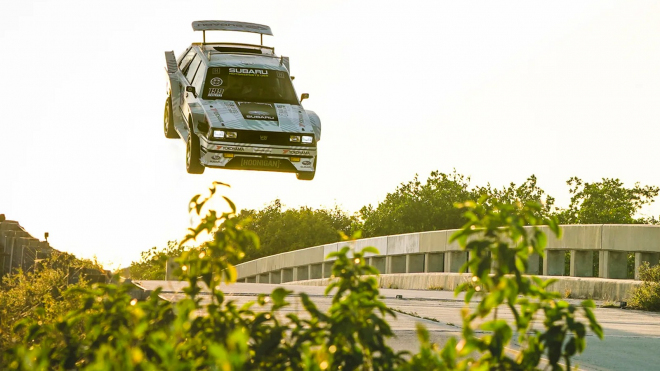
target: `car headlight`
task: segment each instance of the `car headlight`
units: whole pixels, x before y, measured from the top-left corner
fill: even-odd
[[[290,138],[290,142],[299,142],[301,141],[301,137],[299,136],[291,135]]]
[[[227,139],[237,138],[237,132],[228,131],[220,130],[215,130],[214,128],[212,135],[213,139],[220,139],[229,138]]]
[[[311,136],[302,136],[302,143],[306,143],[308,144],[313,142],[313,137]]]

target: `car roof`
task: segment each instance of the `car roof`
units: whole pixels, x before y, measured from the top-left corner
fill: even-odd
[[[247,67],[277,70],[288,72],[282,59],[274,54],[274,48],[259,45],[226,43],[194,43],[192,47],[200,54],[204,56],[205,64],[209,67]]]

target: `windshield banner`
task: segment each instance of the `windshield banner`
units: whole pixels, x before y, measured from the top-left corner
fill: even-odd
[[[269,103],[243,102],[236,102],[237,105],[241,113],[246,120],[258,120],[277,121],[278,119],[276,109],[273,104]]]

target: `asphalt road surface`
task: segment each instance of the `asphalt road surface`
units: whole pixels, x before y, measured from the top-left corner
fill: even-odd
[[[605,339],[601,341],[592,332],[587,335],[587,350],[573,359],[581,370],[660,370],[660,313],[654,313],[614,308],[596,308],[595,313],[597,319],[604,329]],[[449,337],[459,337],[461,324],[460,311],[464,304],[460,296],[455,299],[453,292],[445,291],[381,289],[381,294],[385,297],[384,301],[389,307],[404,313],[398,313],[396,319],[390,319],[390,324],[397,336],[388,343],[393,349],[401,350],[417,351],[419,347],[415,331],[416,323],[421,322],[428,328],[432,341],[442,345]],[[258,294],[267,294],[280,285],[241,283],[222,287],[228,299],[236,300],[238,304],[254,300]],[[184,296],[180,293],[185,283],[173,281],[138,281],[138,285],[147,290],[152,290],[160,286],[164,287],[160,297],[174,302]],[[293,285],[282,285],[290,291],[307,293],[321,310],[328,310],[332,300],[324,295],[325,287]],[[301,312],[303,307],[295,297],[290,300],[291,305],[283,310],[282,315],[291,312]],[[498,317],[511,319],[510,314],[499,312]],[[517,346],[514,342],[509,350],[515,353]],[[397,299],[398,294],[403,298]]]

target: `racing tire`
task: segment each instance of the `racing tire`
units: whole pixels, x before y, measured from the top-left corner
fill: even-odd
[[[189,174],[200,174],[204,173],[205,167],[200,161],[200,144],[199,137],[191,131],[189,132],[186,149],[186,169]]]
[[[310,172],[300,172],[296,173],[296,175],[297,179],[301,180],[305,180],[310,181],[314,179],[318,156],[315,158],[314,165],[314,171]]]
[[[171,96],[168,97],[165,104],[164,113],[164,131],[165,137],[171,139],[175,138],[179,138],[179,134],[176,131],[174,127],[174,123],[172,109],[172,105]]]
[[[300,172],[296,173],[296,175],[297,179],[301,180],[305,180],[309,181],[314,179],[315,173],[315,171],[311,172]]]

